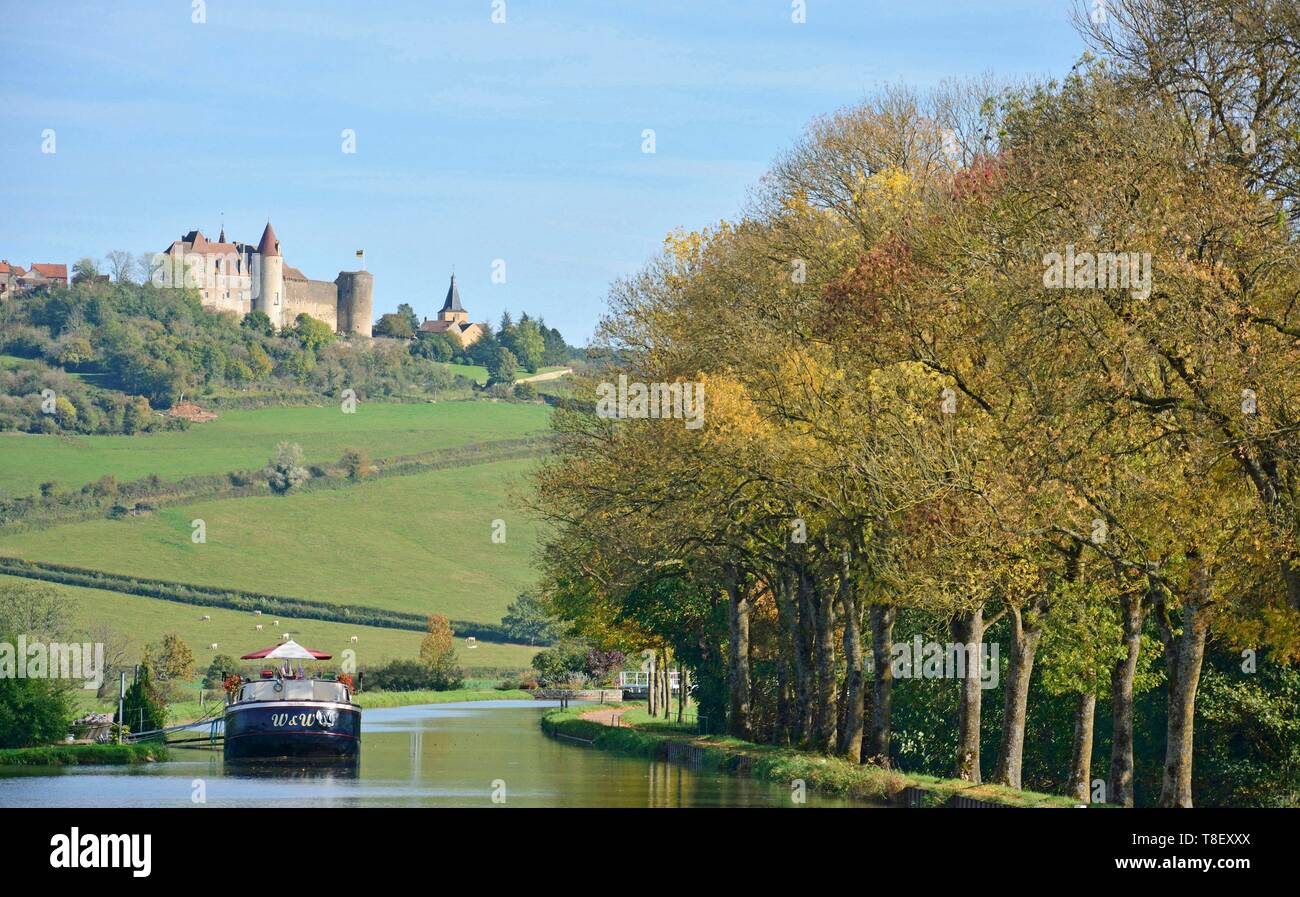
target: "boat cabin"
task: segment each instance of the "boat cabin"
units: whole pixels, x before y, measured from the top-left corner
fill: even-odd
[[[303,701],[320,702],[351,703],[351,697],[347,687],[343,682],[321,679],[307,679],[264,679],[243,683],[236,693],[235,702]]]

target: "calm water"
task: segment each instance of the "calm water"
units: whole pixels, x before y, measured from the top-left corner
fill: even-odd
[[[196,779],[204,782],[207,806],[491,806],[494,780],[504,781],[507,806],[640,807],[729,806],[792,806],[789,787],[669,764],[619,756],[544,736],[538,719],[550,702],[525,701],[468,703],[365,710],[361,761],[356,774],[280,769],[226,774],[219,751],[173,748],[170,762],[124,767],[0,768],[0,806],[192,806]],[[807,806],[848,806],[850,802],[821,799],[809,793]]]

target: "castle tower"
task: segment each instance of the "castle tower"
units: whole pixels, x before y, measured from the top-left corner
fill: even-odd
[[[454,273],[451,276],[449,289],[444,303],[438,315],[438,320],[462,324],[468,322],[468,314],[462,307]]]
[[[257,249],[260,259],[260,290],[254,308],[265,313],[277,330],[284,328],[284,308],[285,302],[283,260],[281,255],[279,242],[271,225],[268,221]]]
[[[353,272],[341,272],[336,280],[338,298],[337,317],[337,326],[338,332],[357,336],[372,337],[372,307],[373,275],[365,270]]]

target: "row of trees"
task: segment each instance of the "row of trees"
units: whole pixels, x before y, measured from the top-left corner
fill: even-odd
[[[402,303],[395,313],[383,314],[375,326],[375,335],[414,340],[410,348],[411,354],[437,361],[488,366],[499,364],[505,352],[509,353],[510,363],[535,373],[540,366],[562,364],[579,354],[580,350],[568,345],[558,330],[547,326],[543,320],[532,318],[525,313],[516,324],[508,312],[504,312],[499,326],[495,331],[485,324],[483,336],[468,346],[463,346],[458,338],[446,332],[435,333],[419,332],[419,318],[410,305]]]
[[[866,762],[896,763],[906,750],[892,741],[895,674],[922,677],[921,657],[899,666],[915,634],[950,644],[932,671],[953,678],[949,774],[1022,787],[1031,694],[1059,695],[1070,703],[1068,790],[1088,799],[1098,698],[1110,709],[1108,801],[1135,803],[1134,715],[1138,694],[1159,684],[1166,697],[1158,804],[1190,806],[1197,695],[1207,648],[1240,653],[1241,675],[1294,662],[1300,651],[1300,417],[1296,163],[1300,160],[1300,11],[1268,0],[1114,0],[1103,22],[1078,9],[1078,26],[1100,55],[1085,57],[1066,80],[1011,88],[988,81],[956,83],[926,95],[896,86],[814,124],[771,171],[747,216],[701,233],[671,235],[661,258],[614,290],[600,338],[620,364],[582,381],[587,399],[555,415],[562,446],[538,477],[538,510],[556,526],[545,553],[549,605],[599,644],[664,651],[693,670],[702,713],[739,737],[797,745]],[[678,417],[598,414],[597,389],[624,375],[635,384],[694,384],[707,398],[706,426],[692,430]],[[985,752],[981,675],[995,663],[1001,688],[997,745]]]

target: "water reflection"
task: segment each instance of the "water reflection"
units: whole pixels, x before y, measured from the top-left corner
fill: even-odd
[[[170,762],[130,767],[0,768],[0,806],[193,806],[194,782],[202,780],[207,806],[492,806],[502,802],[507,806],[621,807],[792,806],[789,787],[668,763],[618,756],[542,735],[538,717],[550,704],[527,701],[373,709],[364,714],[361,757],[357,767],[225,766],[219,750],[173,749]],[[807,805],[848,805],[843,801],[828,801],[809,794]]]

